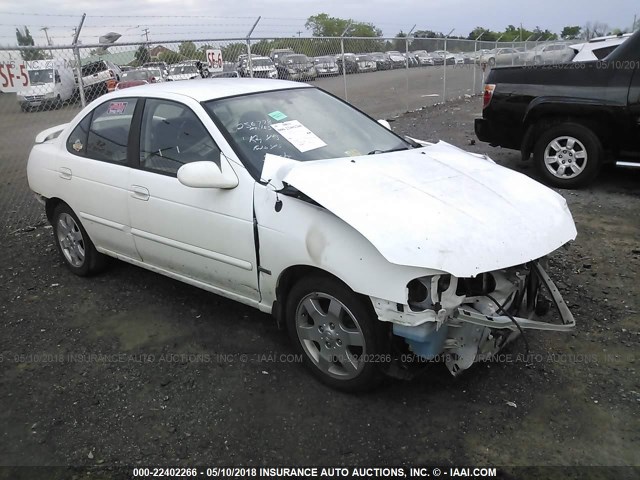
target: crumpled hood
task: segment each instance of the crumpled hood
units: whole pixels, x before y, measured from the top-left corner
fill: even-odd
[[[441,270],[459,277],[467,277],[528,262],[548,254],[576,237],[576,228],[564,198],[550,189],[522,174],[497,165],[492,161],[441,142],[424,148],[375,155],[306,162],[288,162],[279,157],[267,155],[262,177],[284,182],[296,188],[349,224],[369,240],[388,261],[396,264]],[[273,168],[278,163],[285,166]]]

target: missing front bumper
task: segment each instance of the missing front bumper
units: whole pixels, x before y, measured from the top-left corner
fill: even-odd
[[[567,305],[556,286],[548,275],[538,262],[531,262],[532,273],[535,273],[538,279],[551,296],[554,304],[559,314],[562,323],[557,324],[535,320],[528,318],[514,317],[518,326],[511,318],[505,315],[495,316],[485,315],[474,312],[464,307],[459,307],[454,315],[455,319],[463,322],[494,329],[509,329],[514,331],[519,330],[518,325],[524,330],[529,329],[567,332],[575,329],[575,320]]]

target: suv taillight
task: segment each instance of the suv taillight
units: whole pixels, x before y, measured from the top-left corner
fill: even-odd
[[[492,98],[495,88],[495,84],[485,84],[484,90],[483,101],[483,109],[486,108],[489,104]]]

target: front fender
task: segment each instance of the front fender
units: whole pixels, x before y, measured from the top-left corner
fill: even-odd
[[[425,268],[396,265],[387,261],[371,243],[351,226],[324,208],[299,199],[275,193],[271,187],[256,183],[255,192],[255,207],[260,265],[260,288],[263,305],[269,309],[276,299],[276,288],[283,272],[293,266],[307,266],[327,272],[341,280],[357,293],[403,304],[407,304],[407,284],[413,279],[443,272]],[[276,209],[276,202],[281,203]]]

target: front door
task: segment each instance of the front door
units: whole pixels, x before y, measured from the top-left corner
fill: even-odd
[[[212,161],[225,168],[231,168],[224,158],[202,121],[189,106],[176,101],[161,99],[146,99],[140,129],[139,168],[131,170],[128,204],[131,218],[132,231],[139,254],[146,263],[205,284],[219,290],[255,300],[259,299],[253,219],[253,182],[243,181],[234,189],[194,188],[183,185],[177,180],[177,170],[186,163],[197,161]]]

